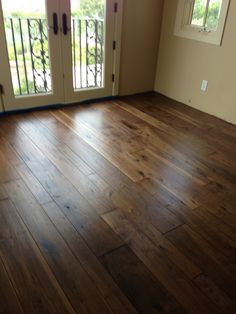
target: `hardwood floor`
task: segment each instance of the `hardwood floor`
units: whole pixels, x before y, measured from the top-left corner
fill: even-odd
[[[1,300],[0,313],[146,313],[192,313],[196,314],[213,313],[236,313],[236,127],[157,94],[150,93],[109,101],[68,107],[63,109],[36,111],[0,117],[0,288]]]

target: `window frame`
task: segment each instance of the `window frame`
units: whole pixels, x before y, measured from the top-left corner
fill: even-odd
[[[178,5],[176,18],[174,35],[185,38],[195,40],[212,44],[217,45],[221,45],[222,42],[224,29],[227,17],[228,10],[230,2],[230,0],[222,0],[222,4],[220,13],[219,18],[219,22],[216,30],[209,30],[201,26],[191,24],[191,20],[195,0],[178,0]]]

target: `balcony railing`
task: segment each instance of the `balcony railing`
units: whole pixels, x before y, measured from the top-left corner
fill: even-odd
[[[104,24],[103,20],[93,19],[85,19],[85,20],[73,18],[72,21],[72,41],[73,73],[73,80],[75,89],[83,88],[96,87],[101,87],[103,84],[104,55]]]
[[[10,64],[14,92],[15,96],[45,93],[52,93],[52,88],[50,58],[48,38],[48,27],[46,19],[30,18],[24,18],[12,17],[10,18],[5,18],[5,26],[8,49],[9,60]],[[79,89],[103,86],[104,52],[104,24],[103,20],[95,19],[86,19],[72,18],[71,25],[71,43],[72,59],[73,63],[72,68],[74,89]]]

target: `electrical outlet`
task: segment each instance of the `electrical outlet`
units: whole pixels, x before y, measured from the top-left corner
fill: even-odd
[[[207,80],[203,80],[201,86],[201,91],[206,92],[208,87],[208,81]]]

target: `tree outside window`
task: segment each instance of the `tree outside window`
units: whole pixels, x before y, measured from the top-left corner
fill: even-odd
[[[194,2],[192,14],[191,19],[191,25],[198,26],[204,28],[208,30],[216,30],[218,25],[221,8],[222,4],[222,0],[195,0]]]

